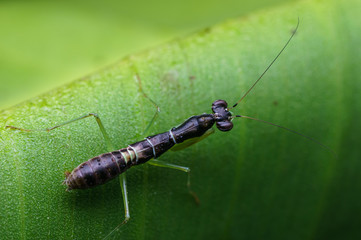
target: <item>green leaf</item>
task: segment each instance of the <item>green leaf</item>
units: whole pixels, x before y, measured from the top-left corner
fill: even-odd
[[[192,187],[200,199],[200,206],[196,205],[187,192],[186,183],[187,176],[183,172],[146,165],[132,168],[127,173],[131,221],[110,237],[117,239],[348,239],[360,238],[360,181],[361,157],[357,148],[360,142],[359,132],[361,76],[359,43],[361,32],[360,1],[304,1],[299,3],[257,13],[244,18],[229,21],[183,39],[125,59],[109,68],[1,113],[0,164],[0,234],[10,239],[101,239],[123,220],[124,212],[120,186],[117,180],[90,190],[65,192],[63,171],[72,169],[84,161],[105,151],[106,147],[95,121],[89,118],[52,131],[27,133],[4,129],[6,124],[29,129],[46,128],[91,112],[98,112],[115,146],[121,148],[143,138],[142,134],[154,112],[154,107],[141,93],[134,77],[136,71],[142,79],[143,90],[161,107],[161,114],[151,129],[152,134],[166,131],[193,115],[211,111],[211,103],[218,99],[226,99],[232,105],[245,93],[282,47],[296,25],[298,15],[301,21],[299,31],[285,52],[256,87],[238,107],[232,110],[236,114],[248,115],[285,126],[317,139],[339,153],[338,159],[314,143],[286,131],[246,119],[234,119],[234,130],[226,133],[218,132],[203,141],[182,151],[166,153],[159,159],[192,168]]]

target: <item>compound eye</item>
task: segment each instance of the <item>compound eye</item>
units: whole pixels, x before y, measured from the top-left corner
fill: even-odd
[[[218,121],[220,122],[216,122],[216,124],[217,128],[221,131],[228,131],[232,129],[233,127],[233,123],[229,121]]]
[[[214,113],[218,112],[217,109],[220,108],[224,109],[227,108],[227,104],[228,105],[226,101],[222,100],[217,100],[213,102],[212,105],[212,110]]]

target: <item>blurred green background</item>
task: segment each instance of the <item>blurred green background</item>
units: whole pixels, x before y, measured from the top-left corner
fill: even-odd
[[[74,80],[85,76],[119,60],[126,55],[156,46],[162,43],[212,25],[223,20],[244,15],[255,10],[266,8],[295,0],[274,0],[270,1],[262,0],[250,1],[228,0],[221,1],[217,0],[199,1],[186,0],[182,1],[167,1],[163,0],[149,1],[115,1],[111,0],[101,1],[92,0],[88,1],[0,1],[0,109],[6,108]]]

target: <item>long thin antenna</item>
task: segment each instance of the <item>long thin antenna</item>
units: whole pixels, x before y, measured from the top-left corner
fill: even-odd
[[[296,33],[298,29],[299,25],[299,17],[298,20],[297,25],[291,36],[286,43],[279,53],[277,55],[265,70],[260,76],[249,89],[241,98],[241,99],[230,108],[229,109],[229,110],[236,107],[248,94],[262,78],[269,69],[282,53],[288,45],[289,43],[292,39]]]
[[[269,122],[255,118],[247,116],[239,115],[234,116],[236,117],[245,118],[261,122],[274,126],[281,128],[293,133],[301,136],[319,145],[333,154],[335,158],[338,158],[337,154],[330,148],[327,146],[316,140],[315,139],[300,133],[296,131],[279,125]]]

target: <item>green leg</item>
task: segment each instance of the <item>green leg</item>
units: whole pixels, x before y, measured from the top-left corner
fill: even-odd
[[[115,232],[118,231],[121,226],[127,223],[130,219],[130,215],[128,203],[127,188],[126,181],[126,177],[125,173],[123,173],[120,175],[120,179],[122,191],[123,200],[125,212],[125,217],[123,221],[115,228],[103,238],[103,240],[107,239],[110,236]]]
[[[10,129],[17,130],[18,130],[26,132],[39,131],[43,131],[50,132],[50,131],[55,129],[66,125],[92,116],[95,118],[98,125],[101,131],[107,145],[107,150],[110,151],[114,150],[109,137],[98,115],[94,113],[90,113],[80,117],[61,123],[52,127],[51,127],[44,129],[25,129],[17,127],[11,126],[7,126],[5,127]]]
[[[191,172],[190,168],[173,164],[158,160],[154,159],[153,159],[148,162],[148,163],[155,166],[169,168],[179,170],[188,173],[187,186],[189,192],[193,197],[197,205],[200,202],[198,197],[194,191],[193,192],[191,188],[190,173]]]
[[[145,98],[149,100],[156,109],[156,110],[151,120],[147,126],[143,133],[143,136],[147,134],[148,132],[148,131],[158,116],[160,111],[160,107],[149,97],[148,96],[143,90],[140,77],[139,77],[138,73],[136,73],[136,77],[138,82],[139,88],[140,91]]]
[[[20,128],[12,126],[6,126],[6,128],[28,132],[37,131],[46,131],[48,132],[55,129],[74,122],[80,120],[93,116],[95,119],[98,125],[106,143],[108,153],[114,150],[115,149],[111,142],[109,137],[98,115],[94,113],[90,113],[79,117],[59,124],[49,128],[43,129],[37,129],[33,130]],[[130,218],[130,215],[128,203],[127,188],[126,181],[126,177],[125,173],[123,173],[120,178],[120,183],[122,191],[123,201],[125,212],[125,216],[123,222],[119,224],[116,228],[107,235],[104,239],[111,235],[113,232],[119,229],[119,227],[126,223],[127,223]]]
[[[110,139],[98,115],[95,113],[90,113],[80,117],[61,123],[52,127],[51,127],[44,129],[25,129],[17,127],[11,126],[7,126],[5,127],[10,129],[17,130],[18,130],[26,132],[39,131],[43,131],[50,132],[50,131],[55,129],[80,120],[90,117],[94,117],[100,129],[105,140],[107,146],[107,150],[110,151],[114,150],[114,148],[111,143]]]

